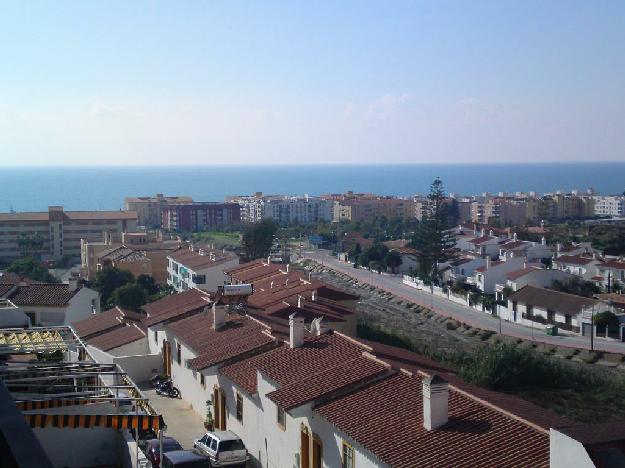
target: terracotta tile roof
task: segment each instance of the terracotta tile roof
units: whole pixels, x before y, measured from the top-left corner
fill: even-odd
[[[213,316],[212,311],[206,314],[197,314],[170,324],[168,328],[177,338],[193,350],[197,357],[188,361],[192,369],[198,370],[213,366],[246,353],[266,346],[277,341],[267,333],[262,333],[268,329],[251,318],[238,315],[229,315],[223,327],[218,330],[213,329]]]
[[[12,284],[0,284],[0,298],[1,298],[8,294],[8,293],[12,291],[15,286]]]
[[[625,306],[625,295],[621,294],[613,293],[604,293],[602,294],[596,294],[595,297],[603,301],[609,301],[615,304],[616,305]]]
[[[338,363],[334,366],[313,374],[309,377],[282,387],[275,391],[268,393],[267,397],[273,401],[280,407],[288,411],[289,410],[330,394],[347,390],[354,386],[383,375],[389,372],[390,366],[365,354],[354,359]]]
[[[528,242],[524,241],[511,241],[509,242],[505,242],[505,243],[501,245],[501,249],[506,250],[514,250],[519,248],[520,247],[528,246],[529,244]]]
[[[205,252],[205,256],[200,254],[199,249],[194,251],[182,248],[169,254],[168,257],[188,268],[193,269],[206,269],[236,259],[236,255],[230,252],[223,252],[222,250],[202,249],[201,250]]]
[[[340,334],[331,332],[323,335],[306,339],[301,347],[292,349],[286,343],[275,349],[260,355],[223,367],[220,372],[249,393],[252,394],[256,393],[256,371],[261,370],[280,385],[284,386],[293,383],[309,378],[316,370],[319,372],[335,366],[339,363],[351,360],[361,356],[369,348]]]
[[[528,266],[528,267],[514,271],[506,273],[506,275],[507,279],[513,281],[526,275],[532,272],[537,270],[541,270],[541,268],[533,266]]]
[[[25,286],[18,286],[15,291],[11,293],[9,299],[15,304],[19,306],[33,305],[48,306],[66,306],[74,296],[81,288],[71,291],[68,284],[44,283],[38,283]]]
[[[576,440],[584,445],[589,445],[600,444],[617,441],[625,441],[625,422],[621,421],[616,422],[612,422],[588,424],[577,424],[564,427],[557,427],[556,429],[561,432]]]
[[[410,247],[400,247],[396,248],[390,249],[396,251],[401,254],[406,255],[415,255],[419,252],[415,249]]]
[[[575,315],[581,312],[583,308],[589,307],[599,303],[597,300],[553,290],[531,286],[527,285],[508,296],[508,300],[528,304],[545,309],[553,310],[561,313]]]
[[[115,307],[91,316],[83,320],[73,323],[72,325],[77,334],[82,338],[88,338],[106,331],[113,328],[117,328],[127,323],[139,322],[146,316],[135,312],[126,310],[117,306]]]
[[[613,259],[614,260],[609,260],[604,262],[601,266],[601,268],[607,268],[619,270],[625,270],[625,261]]]
[[[422,377],[398,373],[357,391],[318,406],[315,411],[372,453],[383,462],[394,467],[435,466],[509,467],[530,466],[537,467],[549,467],[549,435],[513,417],[496,410],[452,388],[449,392],[449,422],[436,430],[428,431],[423,427],[422,386]],[[395,437],[381,437],[381,428],[391,428],[401,435],[399,439]]]
[[[224,270],[224,273],[228,274],[232,274],[237,272],[241,272],[255,267],[263,264],[264,260],[262,259],[257,259],[252,261],[229,268]]]
[[[121,261],[142,261],[140,260],[148,261],[147,257],[143,253],[124,246],[121,246],[106,250],[97,255],[100,260]]]
[[[27,277],[21,276],[15,273],[9,272],[5,272],[0,275],[0,284],[7,284],[18,285],[22,282],[27,284],[38,283],[38,282],[31,279]]]
[[[86,340],[88,344],[97,348],[103,351],[107,351],[139,340],[146,336],[145,332],[135,325],[124,325],[122,326],[111,330],[99,335],[91,337]]]
[[[202,311],[204,307],[211,304],[210,296],[206,292],[196,289],[191,289],[182,293],[171,295],[152,303],[146,304],[142,309],[148,314],[147,318],[143,320],[144,325],[148,327],[167,321],[169,321]]]
[[[554,263],[563,263],[579,265],[585,265],[590,263],[594,260],[592,256],[574,255],[562,255],[554,258]]]
[[[272,264],[268,265],[264,264],[261,264],[245,270],[236,272],[230,274],[234,280],[243,283],[247,283],[255,281],[272,275],[277,273],[286,266],[279,264]]]
[[[469,243],[477,244],[475,245],[481,244],[490,240],[495,240],[498,238],[491,236],[480,236],[482,237],[477,237],[471,240],[469,240]]]

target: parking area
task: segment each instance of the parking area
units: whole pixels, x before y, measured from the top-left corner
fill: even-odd
[[[167,436],[173,437],[186,449],[192,449],[194,440],[202,436],[205,432],[202,418],[191,409],[188,403],[181,399],[175,399],[159,395],[152,388],[144,386],[140,386],[145,395],[149,398],[151,404],[155,410],[161,413],[165,421],[167,428],[164,434]]]

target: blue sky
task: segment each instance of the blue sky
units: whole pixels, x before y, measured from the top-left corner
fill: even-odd
[[[569,1],[295,2],[128,2],[0,2],[0,165],[354,163],[489,162],[625,160],[625,1]]]

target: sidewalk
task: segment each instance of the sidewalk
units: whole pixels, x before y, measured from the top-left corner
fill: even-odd
[[[339,261],[324,251],[304,252],[303,257],[316,261],[326,267],[346,275],[360,282],[374,286],[405,300],[413,302],[421,306],[429,308],[437,314],[452,318],[470,326],[492,331],[516,338],[559,346],[590,350],[590,338],[576,335],[568,335],[550,336],[541,330],[502,320],[491,315],[457,303],[446,298],[413,288],[404,284],[401,277],[374,273],[367,270],[356,269],[351,265]],[[615,353],[625,354],[625,343],[594,339],[594,350]]]

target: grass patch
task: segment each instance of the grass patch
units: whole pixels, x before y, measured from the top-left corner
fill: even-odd
[[[208,231],[193,233],[193,239],[198,242],[213,243],[218,247],[240,247],[241,245],[239,238],[240,232],[230,232]]]

